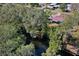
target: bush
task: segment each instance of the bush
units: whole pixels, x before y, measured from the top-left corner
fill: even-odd
[[[16,55],[23,56],[30,56],[34,55],[35,49],[33,44],[31,42],[31,44],[24,46],[23,45],[18,48],[17,47],[16,54]]]
[[[32,52],[31,51],[35,48],[31,48],[31,45],[27,45],[27,43],[25,46],[25,44],[27,40],[27,39],[31,41],[30,38],[29,39],[27,33],[30,33],[31,35],[33,34],[40,29],[44,30],[45,26],[45,25],[47,22],[46,20],[48,19],[44,17],[46,17],[46,16],[43,10],[34,8],[26,7],[26,4],[2,4],[4,5],[0,6],[0,16],[1,14],[0,19],[0,55],[32,55]]]
[[[74,26],[78,25],[79,21],[79,12],[77,11],[73,11],[71,15],[69,15],[66,17],[64,22],[63,23],[63,27],[65,30],[73,28],[73,26]]]
[[[56,28],[51,28],[49,31],[49,36],[50,40],[48,49],[46,51],[45,55],[50,56],[52,56],[57,55],[57,54],[59,51],[61,47],[61,41],[59,37],[58,36],[59,31],[60,33],[60,28],[54,27]]]

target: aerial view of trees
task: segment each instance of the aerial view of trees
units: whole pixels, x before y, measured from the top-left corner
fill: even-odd
[[[62,50],[62,45],[64,37],[64,35],[68,35],[66,34],[71,32],[68,30],[70,30],[75,26],[79,26],[79,13],[78,11],[74,11],[70,13],[73,15],[69,15],[65,17],[65,21],[63,21],[60,25],[62,26],[50,27],[47,25],[51,24],[50,20],[48,20],[49,16],[52,16],[50,15],[55,14],[50,10],[52,9],[41,9],[43,8],[39,7],[39,4],[33,4],[35,3],[31,4],[10,4],[6,3],[8,4],[0,4],[0,56],[53,56],[60,55],[60,50]],[[61,5],[60,9],[64,10],[65,4],[61,4]],[[73,38],[75,37],[71,34]],[[76,35],[78,35],[77,33]]]

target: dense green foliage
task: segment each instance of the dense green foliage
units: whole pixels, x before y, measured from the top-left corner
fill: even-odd
[[[32,54],[34,47],[33,44],[29,45],[25,44],[29,42],[26,41],[29,40],[29,41],[33,39],[31,38],[29,38],[28,34],[26,33],[30,33],[31,35],[30,37],[33,36],[34,33],[40,29],[42,29],[43,32],[46,25],[46,21],[47,23],[45,16],[46,16],[43,10],[35,8],[30,8],[26,6],[28,5],[24,4],[2,4],[0,7],[0,16],[1,14],[0,19],[0,55],[33,55],[33,52]],[[33,48],[31,48],[32,46]]]
[[[44,10],[40,8],[38,6],[38,4],[0,4],[0,55],[6,56],[4,55],[11,56],[11,55],[14,56],[14,55],[21,56],[19,55],[24,56],[29,56],[27,55],[31,56],[36,54],[34,54],[35,52],[35,48],[36,48],[34,43],[37,43],[33,41],[34,37],[39,35],[37,35],[37,32],[41,32],[42,33],[39,37],[43,38],[44,40],[48,39],[46,38],[41,37],[41,35],[42,37],[44,33],[47,34],[47,35],[50,40],[51,41],[46,42],[46,41],[42,43],[50,44],[46,47],[47,49],[45,53],[44,51],[42,55],[50,56],[53,55],[58,55],[59,50],[61,50],[61,41],[62,43],[61,35],[60,35],[62,31],[66,30],[64,31],[66,31],[70,29],[74,26],[78,25],[79,21],[78,19],[79,19],[78,15],[79,17],[79,15],[77,11],[73,12],[73,14],[65,18],[67,19],[62,23],[62,27],[47,28],[49,27],[47,26],[50,22],[48,21],[48,17],[53,13],[48,9],[44,9]],[[65,8],[65,4],[64,6],[62,3],[63,7],[60,8],[63,9]],[[38,7],[38,8],[36,8],[34,7]],[[38,46],[38,45],[39,44],[35,45]],[[40,41],[39,39],[38,41]],[[31,7],[28,7],[29,6]]]
[[[51,28],[48,30],[49,38],[50,38],[49,47],[46,51],[46,53],[42,55],[52,56],[51,55],[53,56],[58,55],[59,55],[59,50],[61,50],[61,45],[62,41],[60,35],[58,35],[62,33],[60,33],[62,29],[61,27],[53,27],[55,28]]]
[[[72,11],[72,15],[68,15],[65,19],[64,23],[63,21],[63,26],[65,29],[69,29],[74,28],[72,27],[78,25],[79,21],[79,17],[77,16],[79,16],[79,12],[78,11],[74,11],[73,13]]]

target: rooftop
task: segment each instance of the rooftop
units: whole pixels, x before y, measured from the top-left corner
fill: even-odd
[[[56,14],[49,17],[50,20],[56,22],[62,22],[64,19],[63,15],[59,13]]]

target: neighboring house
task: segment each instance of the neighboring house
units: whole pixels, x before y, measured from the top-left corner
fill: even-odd
[[[58,14],[53,15],[49,17],[49,19],[51,23],[47,25],[49,26],[47,27],[51,27],[49,28],[54,27],[58,27],[63,26],[59,23],[62,23],[64,20],[64,18],[62,14],[58,13]]]
[[[44,8],[53,9],[60,8],[60,5],[63,3],[39,3],[39,5],[43,10]],[[65,3],[66,6],[65,9],[66,12],[70,12],[74,10],[79,10],[79,3]]]
[[[49,17],[49,20],[54,23],[60,23],[64,21],[64,18],[62,14],[58,13],[58,14],[53,15]]]
[[[50,3],[52,4],[48,4],[47,7],[47,8],[51,9],[55,9],[60,7],[60,4],[56,3]]]
[[[66,9],[64,10],[69,11],[79,10],[79,3],[66,3]]]
[[[43,8],[53,9],[58,8],[60,7],[60,3],[39,3],[39,5]]]
[[[78,10],[79,12],[79,3],[74,3],[70,4],[73,6],[71,6],[72,12],[74,10]]]
[[[67,2],[65,10],[66,12],[70,12],[71,10],[71,8],[72,4],[68,3]]]

